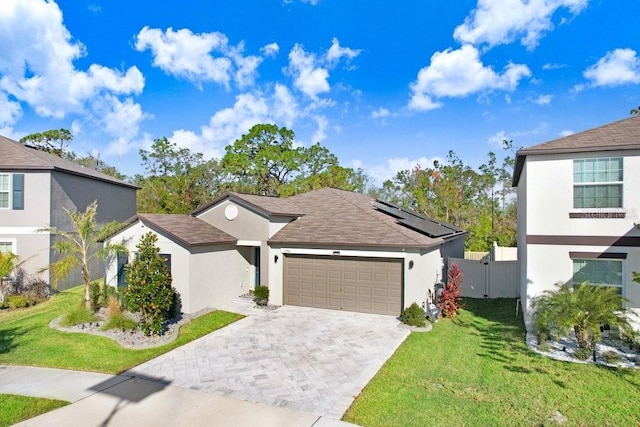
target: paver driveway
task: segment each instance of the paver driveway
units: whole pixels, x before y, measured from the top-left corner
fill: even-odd
[[[245,400],[310,412],[317,415],[340,419],[353,400],[407,336],[409,331],[399,327],[399,322],[394,317],[327,310],[285,306],[273,311],[252,309],[244,311],[249,315],[244,319],[138,366],[127,373],[149,376],[170,381],[173,386],[189,388]]]

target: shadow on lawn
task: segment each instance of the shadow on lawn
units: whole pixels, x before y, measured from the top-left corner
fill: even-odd
[[[459,316],[454,319],[454,323],[475,330],[474,335],[479,335],[483,341],[480,345],[481,351],[478,355],[503,363],[505,368],[513,372],[524,373],[531,373],[531,369],[513,365],[516,360],[514,353],[522,353],[531,354],[524,344],[525,334],[524,322],[521,316],[516,317],[515,312],[516,300],[504,298],[498,299],[481,299],[463,298],[463,304],[465,310],[473,314],[473,316]]]
[[[28,332],[25,328],[13,327],[6,328],[0,329],[0,354],[8,353],[15,348],[16,344],[15,342],[16,338],[26,334]]]

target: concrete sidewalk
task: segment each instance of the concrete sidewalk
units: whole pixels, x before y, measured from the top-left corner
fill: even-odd
[[[18,424],[22,426],[160,426],[165,425],[184,426],[272,426],[329,427],[348,426],[352,424],[299,411],[240,400],[173,386],[169,382],[154,378],[144,378],[122,375],[116,376],[94,373],[45,368],[9,366],[0,366],[0,393],[7,393],[52,398],[69,401],[73,404]]]

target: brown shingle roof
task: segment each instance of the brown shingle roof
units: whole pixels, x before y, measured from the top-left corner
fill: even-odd
[[[188,215],[158,214],[139,214],[128,222],[133,223],[139,219],[143,223],[177,240],[187,246],[198,246],[220,244],[234,244],[238,241],[234,237],[199,219]]]
[[[405,247],[429,247],[443,243],[445,238],[432,238],[399,224],[397,219],[374,208],[374,199],[366,195],[329,188],[326,188],[294,196],[287,199],[304,210],[304,215],[288,224],[270,239],[270,243],[307,244],[346,246]],[[455,235],[464,235],[463,231]]]
[[[233,192],[228,192],[208,203],[195,209],[191,214],[197,215],[216,205],[225,199],[229,199],[258,211],[266,216],[274,215],[291,216],[295,217],[303,214],[303,210],[292,201],[292,198],[283,198],[268,196],[251,195]]]
[[[592,129],[522,149],[517,152],[516,163],[514,170],[513,186],[517,186],[527,154],[541,155],[549,154],[606,151],[635,150],[640,149],[640,114]]]
[[[84,167],[73,162],[24,145],[5,137],[0,136],[0,170],[58,170],[73,174],[132,188],[138,188],[137,186],[120,180],[87,167]]]

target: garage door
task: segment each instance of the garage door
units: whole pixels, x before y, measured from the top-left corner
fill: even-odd
[[[382,314],[398,316],[401,312],[402,292],[402,279],[403,261],[399,259],[287,255],[284,260],[284,280],[285,294],[284,303],[290,305]]]

